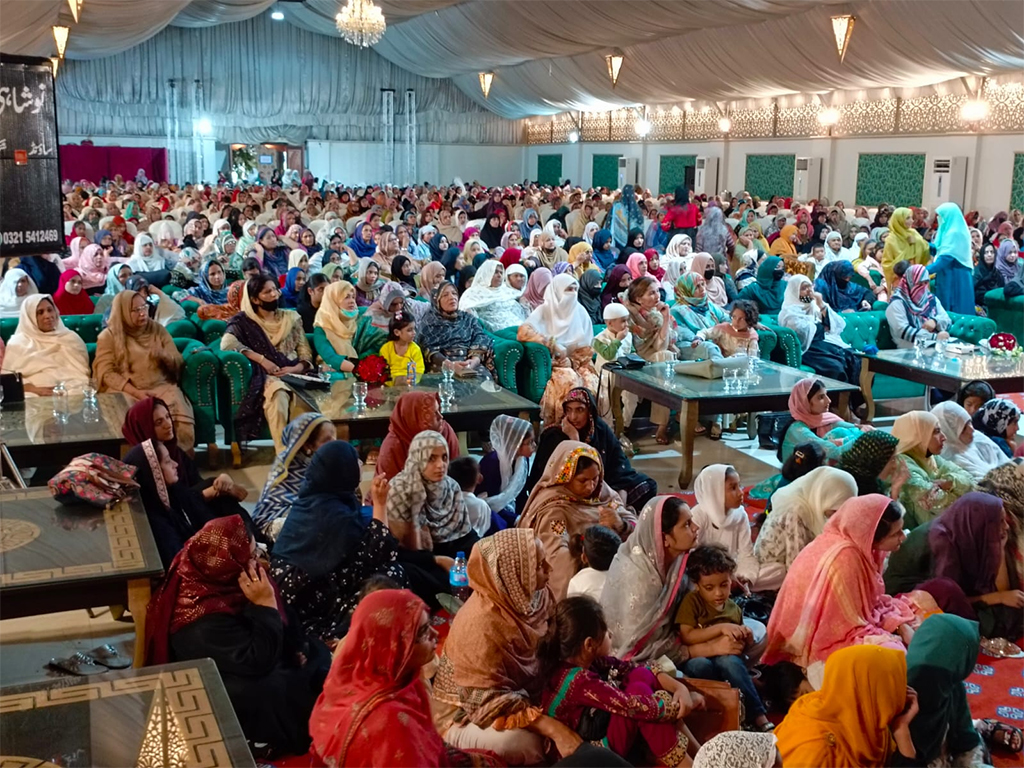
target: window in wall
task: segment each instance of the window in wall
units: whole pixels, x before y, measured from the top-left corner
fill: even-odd
[[[562,171],[562,154],[540,154],[537,160],[537,179],[540,185],[547,185],[556,186],[560,184]]]
[[[1015,153],[1012,172],[1011,200],[1010,198],[1009,210],[1017,209],[1020,210],[1024,209],[1024,153]]]
[[[659,173],[658,194],[672,194],[677,187],[685,185],[685,168],[696,165],[696,155],[661,155],[659,163]]]
[[[899,207],[904,206],[922,206],[922,200],[926,158],[925,154],[859,154],[855,205],[875,206],[884,202]]]
[[[769,198],[773,195],[792,196],[793,190],[795,167],[795,155],[746,155],[744,190],[764,200]],[[741,190],[732,190],[736,192]]]
[[[594,155],[592,161],[592,187],[606,187],[613,189],[618,188],[618,162],[621,155]]]

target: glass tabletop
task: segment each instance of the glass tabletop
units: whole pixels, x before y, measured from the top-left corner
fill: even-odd
[[[986,354],[976,350],[965,354],[957,354],[950,348],[940,351],[932,347],[922,350],[908,349],[883,350],[871,357],[911,369],[925,371],[965,381],[978,379],[985,380],[1008,379],[1024,377],[1024,357],[1009,358]]]
[[[141,500],[134,496],[105,510],[83,504],[71,506],[61,504],[53,498],[47,488],[29,490],[0,493],[0,591],[5,593],[22,587],[36,589],[45,586],[60,588],[104,578],[130,579],[158,576],[164,571]]]
[[[354,379],[337,380],[329,389],[304,390],[303,394],[319,412],[336,422],[349,422],[383,420],[389,419],[398,398],[407,392],[418,391],[437,393],[442,381],[442,374],[425,374],[415,386],[369,386],[364,407],[357,407],[353,395]],[[535,411],[539,408],[537,404],[501,387],[488,377],[456,378],[452,381],[454,396],[451,406],[441,408],[444,414],[496,413],[518,411]]]
[[[639,369],[616,371],[617,375],[656,389],[663,390],[682,400],[768,396],[788,394],[799,381],[814,374],[787,366],[758,359],[753,370],[741,373],[739,389],[724,377],[708,379],[697,376],[675,373],[675,362],[649,364]],[[854,391],[859,387],[820,376],[815,376],[831,391]]]
[[[118,768],[125,766],[170,766],[247,767],[255,765],[217,669],[210,659],[104,673],[87,677],[69,677],[0,689],[0,728],[3,734],[1,765]]]
[[[123,393],[102,393],[97,395],[96,407],[87,407],[81,394],[69,395],[69,415],[65,422],[54,416],[52,397],[32,397],[20,402],[4,402],[0,408],[0,437],[8,446],[15,448],[38,445],[103,441],[123,441],[122,427],[130,402]]]

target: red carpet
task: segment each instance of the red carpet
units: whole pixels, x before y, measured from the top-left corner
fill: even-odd
[[[973,718],[995,718],[1019,728],[1024,728],[1024,659],[997,659],[981,654],[974,671],[965,683],[968,700]],[[993,750],[993,765],[997,768],[1020,768],[1024,759],[1020,754],[1012,754],[1006,751]]]

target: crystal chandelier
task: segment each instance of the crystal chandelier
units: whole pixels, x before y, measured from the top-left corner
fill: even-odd
[[[369,47],[379,42],[386,30],[386,22],[381,9],[370,0],[347,0],[346,4],[337,15],[335,19],[338,31],[349,43],[362,47]]]

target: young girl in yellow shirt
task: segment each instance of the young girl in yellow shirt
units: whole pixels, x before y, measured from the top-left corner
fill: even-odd
[[[409,363],[414,364],[416,380],[422,377],[425,367],[421,350],[414,340],[416,332],[415,321],[411,314],[401,311],[389,321],[388,340],[381,348],[380,354],[389,365],[391,376],[390,385],[413,385],[415,381],[409,381]]]

